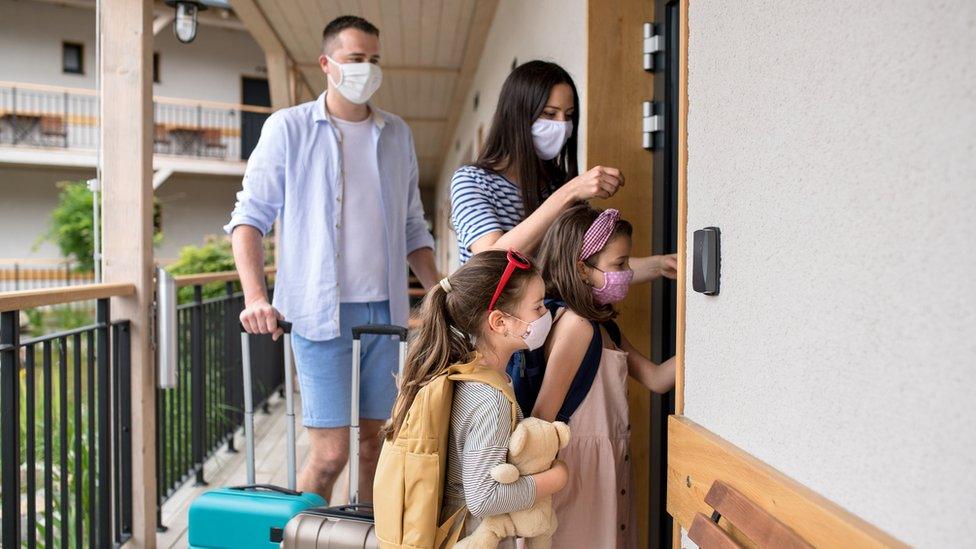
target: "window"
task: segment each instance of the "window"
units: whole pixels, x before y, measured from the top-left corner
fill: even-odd
[[[63,42],[62,47],[62,65],[63,73],[72,74],[84,74],[84,68],[83,45],[78,43]]]
[[[154,83],[160,83],[160,56],[158,52],[154,52],[153,54],[152,75]]]

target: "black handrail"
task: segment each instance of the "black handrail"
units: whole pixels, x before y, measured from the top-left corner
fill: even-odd
[[[157,518],[163,531],[161,506],[191,477],[196,485],[206,484],[203,463],[225,444],[228,451],[235,452],[234,435],[243,423],[243,390],[239,314],[243,307],[243,294],[237,291],[237,282],[226,282],[221,295],[204,298],[204,289],[214,284],[188,286],[193,298],[177,306],[178,357],[177,385],[173,389],[157,389],[157,483],[158,501]],[[269,398],[283,386],[283,345],[268,338],[256,338],[250,343],[254,400],[267,413]]]
[[[19,314],[17,310],[0,313],[0,467],[2,471],[2,547],[19,547],[22,541],[32,548],[40,541],[47,547],[58,545],[102,547],[122,544],[131,537],[132,509],[131,407],[130,382],[131,368],[130,321],[110,321],[108,299],[98,299],[96,324],[30,339],[20,339]],[[20,508],[22,496],[27,500],[24,514]],[[25,472],[23,487],[20,481],[22,468]]]

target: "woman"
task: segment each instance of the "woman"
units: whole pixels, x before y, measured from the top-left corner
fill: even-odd
[[[578,175],[577,162],[578,95],[572,77],[558,64],[536,60],[523,64],[511,72],[503,85],[488,137],[475,163],[458,169],[451,180],[452,222],[457,233],[461,263],[465,263],[471,255],[490,248],[517,249],[533,254],[548,228],[563,211],[580,201],[613,196],[624,183],[623,176],[617,168],[598,166]],[[649,281],[661,276],[675,278],[677,263],[674,255],[631,258],[635,282]]]

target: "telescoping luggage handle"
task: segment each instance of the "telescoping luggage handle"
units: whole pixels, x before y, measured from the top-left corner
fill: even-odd
[[[349,459],[349,503],[354,505],[359,503],[359,457],[360,453],[359,442],[360,436],[359,399],[361,348],[361,339],[363,335],[378,335],[395,336],[399,338],[398,375],[402,376],[406,357],[408,330],[404,327],[393,325],[378,325],[357,326],[352,328],[352,361],[351,384]]]
[[[295,491],[297,487],[296,460],[296,441],[293,393],[291,333],[292,323],[282,320],[278,320],[277,325],[284,333],[284,353],[287,455],[288,488]],[[254,416],[250,357],[249,335],[241,324],[241,341],[243,376],[245,441],[246,455],[246,469],[247,485],[251,486],[255,485],[255,460],[253,415]]]

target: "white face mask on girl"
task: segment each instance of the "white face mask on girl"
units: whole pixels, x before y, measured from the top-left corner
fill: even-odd
[[[537,319],[531,322],[527,322],[517,317],[511,315],[507,315],[528,326],[526,331],[520,336],[524,341],[528,350],[532,351],[542,347],[546,340],[550,331],[552,323],[552,314],[548,311]]]
[[[573,130],[573,124],[571,120],[561,121],[539,118],[532,125],[532,135],[535,149],[540,158],[547,161],[556,157],[562,149],[572,134]]]
[[[382,71],[378,65],[368,62],[340,64],[330,57],[326,56],[330,63],[337,65],[340,71],[340,79],[337,83],[332,77],[331,72],[328,76],[329,80],[339,93],[349,101],[356,104],[365,104],[380,86],[382,82]]]

